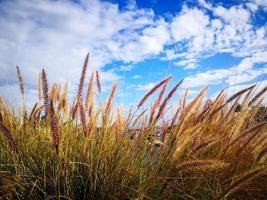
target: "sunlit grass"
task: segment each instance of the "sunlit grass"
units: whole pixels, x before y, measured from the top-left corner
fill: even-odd
[[[112,87],[110,96],[106,102],[96,104],[96,97],[101,91],[101,75],[97,72],[91,75],[86,97],[82,97],[88,59],[87,55],[83,68],[77,97],[73,103],[69,103],[67,83],[61,90],[59,84],[49,88],[47,75],[44,70],[40,73],[39,88],[40,101],[26,115],[23,77],[18,67],[17,69],[21,94],[21,106],[19,116],[15,116],[8,108],[2,98],[0,102],[0,198],[7,199],[204,199],[263,199],[267,197],[267,143],[266,108],[262,107],[262,101],[266,88],[255,95],[255,85],[240,91],[227,99],[223,91],[213,100],[206,100],[205,94],[208,88],[203,89],[194,99],[187,103],[187,94],[181,99],[176,111],[172,117],[166,117],[166,107],[174,94],[183,82],[181,80],[168,94],[164,94],[171,77],[165,79],[158,84],[141,99],[137,108],[125,113],[113,106],[114,96],[117,86],[116,82]],[[148,109],[142,108],[146,101],[156,90],[160,91],[159,96],[152,105],[147,105]],[[94,89],[94,75],[96,75],[97,90]]]

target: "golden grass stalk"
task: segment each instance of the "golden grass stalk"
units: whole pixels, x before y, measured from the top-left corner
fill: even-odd
[[[154,115],[157,107],[159,106],[161,102],[166,89],[169,81],[170,79],[169,80],[165,82],[161,91],[157,99],[153,105],[152,110],[151,108],[151,113],[149,123],[151,125],[154,119]]]
[[[215,141],[215,139],[211,139],[211,140],[206,141],[199,144],[194,147],[193,148],[189,154],[190,156],[195,154],[196,152],[206,147],[211,144]]]
[[[58,121],[57,117],[54,110],[53,102],[51,100],[50,103],[50,108],[49,112],[50,116],[50,126],[52,134],[53,143],[56,149],[57,154],[58,154],[60,139],[60,133]]]
[[[188,161],[177,165],[176,167],[177,171],[182,171],[196,168],[201,167],[210,167],[217,166],[221,166],[225,163],[219,162],[221,161],[207,160],[197,160],[195,161]]]
[[[87,92],[85,103],[85,111],[87,111],[89,107],[93,107],[94,105],[94,73],[92,73],[91,76]]]
[[[81,96],[82,98],[82,93],[84,84],[85,76],[86,76],[86,72],[88,64],[89,58],[89,53],[87,53],[83,66],[80,79],[78,92],[77,95],[77,99],[78,101]]]
[[[0,122],[0,130],[3,134],[7,141],[11,149],[17,151],[17,145],[16,145],[12,136],[9,130]]]
[[[105,108],[105,116],[106,116],[110,113],[112,105],[112,101],[113,101],[116,89],[118,85],[118,82],[115,82],[112,87],[110,95]]]
[[[78,105],[79,105],[80,117],[81,122],[83,130],[84,136],[87,136],[88,132],[87,133],[86,118],[85,112],[81,98],[79,98]]]
[[[249,129],[242,134],[241,134],[231,142],[230,143],[226,148],[227,149],[231,146],[232,146],[241,140],[241,139],[246,137],[247,135],[252,133],[253,136],[254,134],[259,132],[265,125],[266,127],[266,122],[264,122],[259,124],[258,124],[255,126]]]
[[[229,103],[236,99],[237,98],[238,98],[243,94],[248,91],[252,90],[256,85],[255,84],[251,86],[239,91],[231,96],[232,97],[228,98],[226,102],[222,105],[216,109],[212,112],[209,118],[210,118],[218,112]]]
[[[172,119],[171,126],[170,125],[171,129],[173,127],[175,123],[177,118],[180,111],[180,107],[178,108],[177,109],[175,113],[175,114]]]
[[[49,101],[48,86],[48,82],[46,73],[44,69],[42,69],[42,83],[43,99],[43,104],[45,115],[46,116],[47,116],[49,109]]]
[[[229,103],[243,94],[248,91],[249,91],[255,87],[256,85],[255,84],[251,86],[241,90],[234,94],[229,98],[227,100],[225,104],[228,104]]]
[[[138,108],[140,108],[151,95],[159,88],[165,83],[169,81],[172,77],[171,76],[163,80],[159,83],[154,86],[150,91],[149,89],[149,93],[148,91],[143,98],[142,98],[138,104]]]
[[[59,103],[59,105],[58,110],[62,108],[65,114],[69,113],[68,112],[68,81],[66,81],[64,87],[64,91],[60,98]]]
[[[262,90],[255,95],[248,104],[248,106],[250,106],[255,102],[263,95],[264,95],[264,94],[267,90],[267,86],[265,86]]]
[[[43,100],[42,99],[42,72],[39,72],[38,88],[38,93],[39,101]]]
[[[31,121],[32,117],[33,119],[34,113],[35,113],[37,109],[38,103],[35,103],[32,109],[29,117],[29,121]]]
[[[96,71],[96,77],[97,87],[100,94],[101,92],[101,85],[100,76],[98,71]]]
[[[78,106],[78,102],[79,101],[75,100],[72,105],[71,112],[72,119],[75,119],[76,117]]]
[[[156,115],[156,120],[158,120],[163,113],[165,108],[167,105],[169,101],[172,97],[180,85],[182,84],[183,80],[182,80],[177,84],[176,85],[173,89],[172,89],[164,100],[159,109],[157,116]]]
[[[132,127],[135,127],[137,123],[138,123],[141,118],[145,113],[147,110],[146,108],[145,110],[140,113],[136,118],[133,123]]]

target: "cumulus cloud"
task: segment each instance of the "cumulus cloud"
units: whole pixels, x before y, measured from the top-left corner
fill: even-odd
[[[257,52],[265,50],[267,43],[266,37],[267,31],[266,26],[257,27],[253,26],[252,20],[255,13],[253,13],[242,5],[233,6],[229,8],[225,8],[221,6],[214,6],[202,0],[198,2],[205,8],[209,9],[213,16],[212,19],[205,9],[200,9],[195,7],[191,8],[184,6],[182,10],[172,21],[170,25],[172,34],[172,42],[176,45],[177,49],[175,53],[166,52],[166,58],[179,58],[176,55],[184,54],[180,56],[181,60],[175,63],[178,65],[183,64],[185,69],[189,69],[196,68],[200,59],[204,57],[208,57],[216,54],[217,53],[229,53],[234,56],[240,57],[249,56]],[[184,64],[190,59],[195,59],[194,62],[190,62],[190,65]],[[257,5],[263,5],[259,1]]]
[[[266,66],[267,60],[266,51],[262,51],[264,52],[259,52],[254,54],[251,56],[243,58],[237,66],[234,66],[227,69],[215,69],[209,70],[192,75],[185,78],[183,87],[191,87],[189,88],[200,87],[206,85],[214,85],[224,83],[226,83],[231,86],[234,85],[249,82],[253,80],[259,76],[267,74]],[[263,64],[264,66],[265,67],[258,68],[255,66],[259,64]]]
[[[47,69],[50,82],[62,82],[67,78],[71,83],[71,92],[76,90],[84,57],[89,50],[90,58],[89,71],[99,70],[104,84],[122,78],[115,72],[132,70],[135,63],[151,58],[165,54],[165,57],[160,57],[161,60],[172,60],[174,65],[190,69],[199,68],[199,61],[203,58],[224,52],[229,53],[233,56],[242,57],[240,64],[228,69],[214,69],[194,74],[186,78],[191,87],[195,87],[208,84],[216,84],[224,82],[230,85],[239,84],[255,79],[266,72],[262,64],[266,64],[267,29],[265,25],[254,27],[252,20],[256,11],[261,8],[266,9],[266,0],[251,0],[243,5],[238,5],[227,8],[213,5],[204,0],[198,0],[200,6],[190,7],[184,5],[181,11],[167,20],[160,16],[156,16],[152,9],[139,9],[135,0],[129,0],[126,9],[120,10],[118,4],[105,1],[95,0],[81,0],[79,4],[68,0],[51,1],[19,0],[9,1],[5,0],[0,2],[0,70],[0,84],[3,92],[6,85],[12,85],[16,83],[15,66],[19,65],[24,74],[28,90],[36,90],[38,72],[43,68]],[[119,61],[123,64],[112,70],[106,71],[102,68],[115,61]],[[146,90],[152,87],[153,83],[138,85],[136,90]],[[259,68],[254,67],[261,63]],[[132,77],[138,78],[138,75]]]
[[[151,82],[150,82],[146,84],[138,84],[136,90],[145,91],[147,91],[153,88],[156,84]]]

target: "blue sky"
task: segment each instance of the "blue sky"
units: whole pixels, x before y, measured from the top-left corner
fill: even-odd
[[[29,105],[37,100],[37,92],[38,74],[42,67],[46,69],[50,83],[57,82],[63,83],[67,79],[70,83],[70,89],[72,96],[76,93],[82,64],[86,53],[90,51],[89,73],[99,69],[104,88],[103,98],[107,95],[112,82],[119,80],[119,90],[117,94],[117,104],[127,105],[136,103],[146,91],[166,76],[173,75],[172,86],[180,80],[184,78],[184,83],[180,90],[181,94],[188,87],[192,96],[205,86],[209,85],[208,96],[213,97],[222,89],[226,87],[229,94],[253,83],[259,83],[259,89],[267,85],[267,0],[230,1],[206,0],[105,0],[56,0],[0,0],[0,95],[13,104],[18,100],[18,90],[15,67],[19,65],[24,74]],[[87,81],[90,77],[88,72]]]

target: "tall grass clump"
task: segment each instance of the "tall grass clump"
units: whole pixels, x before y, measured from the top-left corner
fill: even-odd
[[[30,116],[25,115],[26,111],[24,107],[25,103],[21,104],[23,113],[18,117],[12,112],[1,96],[0,106],[0,199],[108,199],[236,199],[267,199],[267,128],[266,107],[262,104],[266,88],[257,93],[254,85],[238,92],[228,98],[223,90],[216,98],[207,100],[206,96],[207,88],[203,88],[194,99],[187,100],[188,89],[175,106],[170,103],[172,98],[183,83],[182,79],[167,93],[167,87],[172,77],[164,79],[147,93],[140,101],[137,107],[126,112],[121,108],[116,109],[113,104],[118,83],[113,84],[110,95],[105,102],[95,102],[101,90],[100,72],[95,71],[88,78],[86,71],[89,60],[89,54],[87,54],[82,70],[78,91],[73,103],[69,104],[68,95],[68,82],[61,89],[60,84],[48,85],[49,75],[42,69],[39,80],[39,101],[29,110]],[[25,96],[22,72],[17,67],[21,95]],[[158,90],[159,95],[150,106],[147,101]],[[85,99],[82,96],[87,77],[89,83]],[[97,94],[94,85],[95,79],[98,93]],[[174,110],[173,116],[168,110]],[[20,120],[25,114],[24,120]]]

